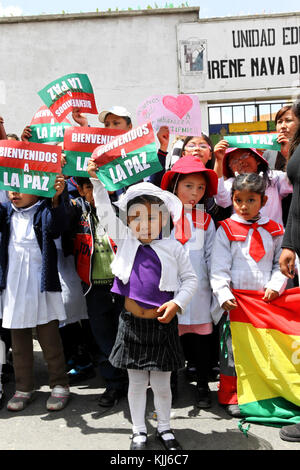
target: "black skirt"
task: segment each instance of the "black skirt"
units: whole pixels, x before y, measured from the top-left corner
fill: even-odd
[[[133,315],[129,312],[123,310],[120,315],[117,337],[109,359],[113,366],[123,369],[131,369],[165,371],[173,371],[184,367],[184,357],[179,338],[178,329],[178,320],[176,315],[170,323],[164,324],[160,323],[157,319],[144,319]]]

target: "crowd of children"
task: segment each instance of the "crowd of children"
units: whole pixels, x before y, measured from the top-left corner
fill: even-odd
[[[284,230],[289,208],[284,201],[294,191],[286,172],[290,142],[300,126],[298,107],[285,107],[276,114],[276,125],[282,150],[276,157],[251,149],[228,148],[228,143],[223,139],[214,146],[207,135],[193,136],[178,140],[180,151],[171,156],[168,169],[169,130],[162,126],[157,135],[160,147],[157,154],[164,170],[119,192],[108,192],[97,177],[97,164],[91,158],[88,165],[89,178],[57,176],[55,184],[56,195],[51,199],[10,191],[0,193],[0,286],[1,290],[0,377],[10,348],[12,352],[16,391],[6,404],[8,410],[21,411],[34,399],[33,354],[32,332],[34,328],[48,367],[50,394],[46,406],[49,411],[58,411],[65,407],[70,397],[70,385],[95,376],[96,362],[107,389],[99,398],[99,406],[112,407],[123,395],[128,397],[133,432],[130,450],[147,449],[147,426],[145,420],[147,388],[152,387],[157,418],[157,437],[166,450],[180,450],[181,446],[170,427],[171,406],[176,397],[177,371],[185,367],[188,373],[193,371],[196,384],[195,404],[199,408],[211,407],[210,376],[218,365],[220,374],[219,402],[231,416],[240,416],[234,382],[227,379],[236,375],[230,332],[229,312],[238,306],[231,289],[261,290],[264,301],[271,302],[287,288],[288,277],[281,273],[279,261]],[[131,115],[124,107],[115,106],[98,114],[100,123],[106,127],[129,131],[132,127]],[[78,126],[88,126],[88,119],[75,109],[72,116]],[[226,328],[226,355],[219,351],[219,337]],[[27,141],[31,134],[30,126],[25,126],[20,140]],[[0,139],[7,139],[3,119],[0,117]],[[0,379],[0,399],[3,406],[5,397]]]

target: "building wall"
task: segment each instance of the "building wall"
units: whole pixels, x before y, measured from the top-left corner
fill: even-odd
[[[29,124],[34,113],[43,104],[37,92],[53,80],[69,73],[86,73],[89,77],[95,93],[97,107],[100,111],[112,105],[122,105],[128,108],[134,116],[138,105],[151,94],[175,94],[179,93],[176,35],[176,27],[179,23],[197,21],[199,17],[199,8],[175,8],[127,12],[40,16],[34,17],[0,18],[0,113],[5,119],[5,125],[7,132],[21,133],[25,125]],[[94,115],[88,115],[90,125],[100,125]]]
[[[299,92],[300,80],[300,13],[222,18],[199,19],[199,8],[173,8],[123,12],[56,15],[43,15],[34,17],[0,18],[0,114],[4,117],[7,132],[15,132],[19,134],[30,121],[36,110],[43,104],[37,93],[50,82],[68,73],[87,73],[92,84],[99,112],[111,105],[124,105],[135,115],[138,105],[149,96],[156,94],[194,93],[198,95],[202,113],[202,130],[209,134],[208,109],[209,104],[254,100],[291,99]],[[228,60],[241,60],[238,76],[228,78]],[[251,62],[252,58],[259,58],[260,74],[253,65],[251,74]],[[96,115],[88,115],[90,125],[99,125]],[[240,43],[242,35],[249,38],[247,46]],[[216,130],[216,138],[224,133],[225,127],[222,132]],[[187,70],[188,64],[193,64],[195,70]],[[256,37],[260,42],[258,46],[255,42]],[[234,74],[238,67],[230,70]]]

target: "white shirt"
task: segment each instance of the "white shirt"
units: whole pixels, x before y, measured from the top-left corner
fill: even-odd
[[[211,262],[211,286],[220,308],[226,301],[234,298],[231,289],[255,290],[262,291],[267,288],[282,293],[286,287],[287,279],[280,271],[279,264],[279,259],[281,251],[282,236],[273,237],[269,232],[262,227],[258,227],[264,246],[265,254],[261,260],[257,262],[253,259],[249,253],[251,237],[253,229],[249,229],[245,242],[237,241],[230,241],[227,236],[222,226],[217,231],[213,247]],[[251,224],[235,214],[230,217],[240,223]],[[263,216],[257,223],[260,225],[267,223],[269,219]],[[223,310],[219,308],[215,311],[214,315],[221,317]]]
[[[283,225],[282,216],[282,207],[281,202],[284,197],[293,192],[293,187],[289,181],[286,172],[275,170],[271,170],[268,174],[271,181],[270,185],[267,187],[265,195],[269,197],[266,204],[260,211],[261,215],[277,222]],[[232,205],[231,190],[234,179],[233,177],[229,178],[225,181],[223,177],[218,179],[218,192],[215,198],[216,204],[225,208]]]
[[[159,289],[163,291],[170,291],[175,292],[173,301],[183,310],[190,301],[196,290],[198,281],[192,266],[188,255],[182,246],[179,241],[168,239],[160,239],[151,241],[151,247],[156,253],[161,263],[161,276]],[[98,180],[91,178],[93,186],[93,194],[97,213],[100,224],[117,245],[117,253],[111,265],[112,273],[117,276],[125,285],[129,280],[137,251],[141,243],[127,226],[116,215],[104,185]]]

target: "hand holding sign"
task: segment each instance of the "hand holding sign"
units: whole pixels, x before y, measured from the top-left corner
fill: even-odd
[[[161,171],[162,167],[158,159],[154,133],[151,124],[147,123],[115,138],[106,145],[98,146],[92,154],[92,158],[99,167],[97,176],[105,186],[108,191],[114,191],[121,188],[135,183],[154,173]]]
[[[236,135],[224,136],[224,140],[228,141],[229,147],[236,148],[248,148],[269,149],[279,151],[281,147],[277,140],[278,134],[273,134],[260,134],[240,135]]]
[[[51,197],[55,196],[57,188],[55,190],[56,178],[57,174],[61,172],[61,147],[50,145],[32,143],[28,143],[10,140],[2,140],[0,143],[0,189],[32,194],[47,197]]]

